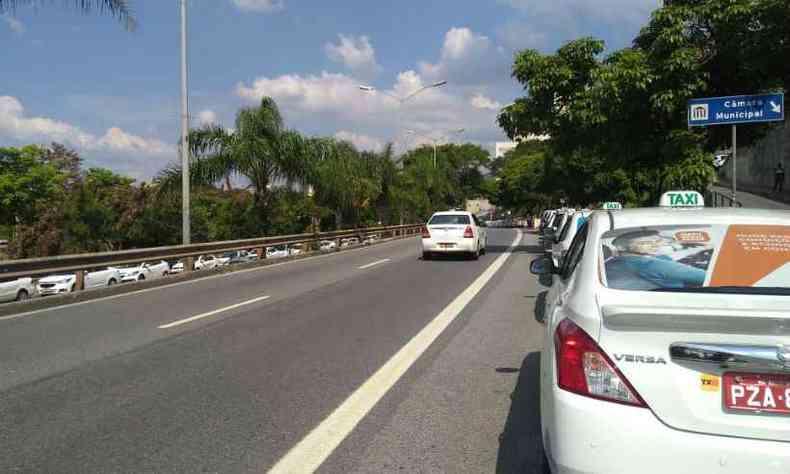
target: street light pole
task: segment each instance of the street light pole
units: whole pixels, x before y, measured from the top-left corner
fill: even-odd
[[[371,86],[365,85],[359,85],[358,88],[362,91],[372,93],[379,92],[398,101],[401,104],[418,95],[426,90],[443,86],[447,84],[447,80],[442,80],[422,87],[411,93],[407,95],[402,97],[385,91],[380,91],[375,88]]]
[[[445,135],[435,138],[419,133],[414,130],[406,130],[406,134],[416,135],[426,139],[432,142],[433,148],[433,165],[435,169],[437,166],[437,149],[439,141],[448,139],[447,135],[463,133],[465,130],[463,127],[458,129],[450,130]]]
[[[181,0],[181,7],[180,11],[181,15],[181,150],[182,184],[182,244],[187,245],[191,243],[190,213],[190,181],[189,158],[189,140],[188,136],[189,126],[188,93],[187,45],[187,0]]]

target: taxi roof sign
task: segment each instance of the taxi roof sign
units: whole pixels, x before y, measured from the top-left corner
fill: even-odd
[[[692,208],[705,207],[704,199],[700,192],[679,190],[680,191],[669,191],[664,193],[660,198],[659,207],[684,208]]]
[[[601,209],[608,210],[619,210],[623,208],[622,204],[618,202],[605,202],[601,204]]]

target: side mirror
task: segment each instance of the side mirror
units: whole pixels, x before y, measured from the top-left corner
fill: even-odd
[[[545,256],[533,259],[530,265],[530,273],[537,275],[549,275],[555,273],[555,268],[553,264],[552,258]]]

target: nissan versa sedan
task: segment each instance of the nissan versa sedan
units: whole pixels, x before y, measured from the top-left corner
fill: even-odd
[[[783,211],[698,207],[662,208],[594,212],[577,234],[561,267],[556,269],[547,256],[532,262],[532,273],[551,273],[554,282],[546,299],[546,337],[541,362],[541,416],[545,456],[552,473],[703,473],[742,474],[746,472],[788,474],[790,467],[790,214]],[[664,196],[661,203],[700,206],[703,198],[696,193],[674,192],[688,197],[681,199]]]
[[[464,211],[446,211],[434,213],[422,230],[421,248],[423,260],[430,260],[435,254],[458,254],[465,255],[472,259],[476,259],[486,251],[487,235],[485,226],[473,213]]]

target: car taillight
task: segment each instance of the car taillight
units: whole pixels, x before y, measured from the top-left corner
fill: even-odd
[[[558,325],[555,335],[555,344],[557,361],[558,381],[559,388],[581,395],[603,400],[639,407],[647,408],[647,405],[616,366],[587,333],[569,319],[565,319]]]
[[[421,230],[421,235],[423,239],[430,239],[431,237],[430,233],[427,227],[425,226],[423,226]]]
[[[473,232],[473,230],[471,226],[467,226],[464,232],[463,237],[466,238],[472,238],[474,237]]]

